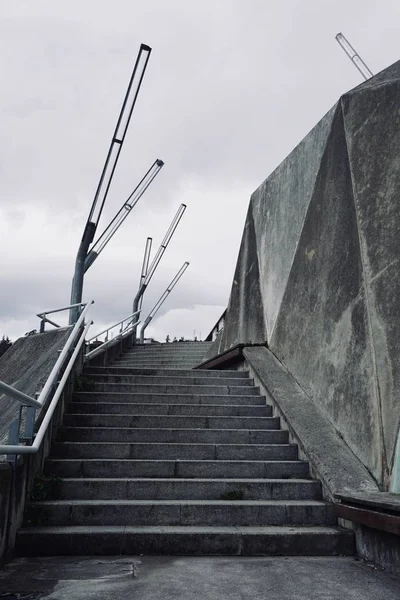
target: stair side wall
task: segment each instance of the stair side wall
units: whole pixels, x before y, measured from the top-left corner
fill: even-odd
[[[326,417],[383,490],[393,489],[394,474],[400,467],[399,447],[400,417],[400,218],[400,120],[398,109],[400,86],[400,61],[345,95],[252,195],[223,330],[209,353],[222,352],[238,344],[262,343],[267,345]]]

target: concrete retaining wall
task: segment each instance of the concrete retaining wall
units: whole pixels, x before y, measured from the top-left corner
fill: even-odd
[[[82,367],[83,349],[69,377],[38,454],[19,456],[15,464],[6,462],[4,455],[0,456],[0,563],[12,555],[17,532],[22,523],[26,499],[37,474],[42,474],[44,462],[50,451],[51,443],[62,421],[66,404],[71,398],[76,375],[80,373]],[[62,349],[70,332],[69,328],[56,330],[19,339],[13,345],[0,359],[0,379],[29,395],[33,395],[42,388],[59,355],[58,351]],[[3,443],[7,443],[9,423],[17,416],[20,404],[2,395],[0,401],[0,436]],[[37,430],[40,424],[48,404],[37,415],[35,429]]]
[[[63,348],[70,332],[68,328],[54,330],[40,334],[19,338],[0,358],[0,380],[34,397],[35,393],[41,390],[49,375],[58,357],[58,350]],[[12,399],[4,395],[0,395],[0,443],[7,443],[9,424],[18,416],[19,404]],[[0,457],[0,461],[5,457]]]
[[[251,198],[222,335],[214,344],[212,353],[220,352],[240,343],[266,343],[322,411],[382,488],[389,490],[394,471],[395,451],[400,422],[400,129],[400,61],[343,96],[279,167],[264,181]]]

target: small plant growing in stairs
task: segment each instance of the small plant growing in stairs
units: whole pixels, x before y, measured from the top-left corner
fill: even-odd
[[[30,495],[30,501],[34,503],[49,500],[53,500],[59,497],[61,489],[61,481],[59,478],[51,476],[46,477],[42,475],[36,475]],[[28,502],[24,515],[24,526],[38,526],[45,525],[48,520],[50,514],[48,509]]]
[[[234,500],[239,501],[244,499],[244,495],[243,491],[239,490],[234,490],[221,495],[219,500],[236,501]]]
[[[84,376],[80,375],[78,376],[77,376],[75,380],[75,384],[74,388],[75,392],[93,392],[95,388],[95,385],[93,380]]]

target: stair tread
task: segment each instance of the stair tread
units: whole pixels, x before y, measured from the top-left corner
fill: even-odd
[[[175,500],[167,499],[163,500],[155,499],[140,500],[122,499],[119,500],[105,499],[88,500],[84,499],[64,499],[62,500],[54,500],[34,501],[29,504],[36,506],[78,506],[82,505],[87,506],[138,506],[145,505],[149,506],[154,505],[160,506],[164,505],[173,506],[181,505],[216,506],[225,506],[229,507],[234,506],[329,506],[329,503],[319,500],[303,500],[234,500],[212,500],[179,499]]]
[[[308,461],[302,460],[286,460],[282,459],[271,461],[273,460],[240,460],[222,459],[218,460],[198,459],[135,459],[126,458],[128,459],[121,458],[117,459],[111,458],[110,459],[104,458],[89,458],[85,459],[73,458],[53,458],[49,457],[46,462],[51,462],[55,461],[60,462],[68,462],[66,461],[81,462],[84,460],[86,462],[103,462],[101,463],[113,462],[134,463],[143,462],[155,464],[166,463],[193,464],[218,464],[222,465],[226,463],[231,464],[270,464],[282,463],[290,465],[294,463],[297,464],[308,464]]]
[[[118,427],[96,426],[97,427],[89,426],[63,426],[63,430],[91,430],[95,429],[116,430],[130,430],[138,431],[142,430],[151,431],[200,431],[225,432],[240,432],[244,431],[246,432],[253,431],[257,433],[283,431],[280,429],[263,429],[241,428],[237,428],[231,429],[229,428],[223,429],[189,428],[159,427],[148,428],[150,427]],[[159,417],[165,418],[169,415],[159,415]],[[153,415],[143,415],[148,417]],[[225,418],[223,417],[215,417],[218,418]],[[171,417],[175,418],[177,417],[173,416]],[[275,419],[271,417],[270,419]]]
[[[146,445],[169,446],[206,446],[213,447],[218,446],[240,448],[251,446],[253,448],[257,447],[261,448],[273,446],[274,448],[279,447],[287,448],[288,447],[295,447],[297,444],[285,443],[265,443],[261,444],[259,443],[253,444],[245,443],[239,444],[212,442],[167,442],[123,442],[83,441],[72,441],[67,440],[55,443],[60,444],[73,444],[78,446],[85,445],[98,445],[102,446],[107,445],[117,446],[136,445]],[[267,430],[271,432],[276,430]]]
[[[332,534],[353,535],[350,530],[345,530],[339,527],[322,525],[316,526],[306,526],[302,525],[290,526],[127,526],[102,526],[94,525],[92,526],[57,526],[27,527],[20,530],[19,535],[30,534],[54,534],[69,535],[75,533],[87,534],[94,533],[180,533],[185,534],[189,533],[193,534],[200,533],[217,534],[221,533],[230,534],[282,534],[287,535],[289,534],[300,535],[305,532],[320,534]]]
[[[209,398],[216,399],[220,398],[229,399],[241,399],[241,400],[250,398],[253,400],[257,398],[264,398],[264,396],[249,394],[238,395],[232,394],[227,395],[225,394],[213,394],[207,393],[203,394],[175,393],[169,393],[155,394],[151,392],[121,392],[103,391],[100,390],[96,391],[81,391],[75,392],[75,395],[84,396],[88,398],[92,396],[103,396],[107,397],[124,396],[128,395],[133,397],[138,396],[162,396],[167,398],[170,397],[195,398]]]
[[[175,482],[180,484],[185,483],[204,483],[211,484],[214,482],[219,482],[224,484],[235,483],[242,485],[256,483],[274,484],[285,483],[293,483],[318,485],[318,482],[312,479],[302,478],[221,478],[167,478],[153,477],[149,478],[139,477],[90,477],[66,478],[60,477],[59,480],[70,482],[107,482],[143,482],[147,483],[154,482],[161,483],[163,482],[169,485]]]

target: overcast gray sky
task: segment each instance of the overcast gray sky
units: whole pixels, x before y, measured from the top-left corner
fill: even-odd
[[[140,43],[151,45],[153,51],[99,228],[100,232],[156,158],[164,159],[165,167],[86,277],[84,298],[96,300],[94,315],[97,329],[129,314],[138,282],[146,236],[153,236],[156,250],[181,201],[189,206],[146,295],[144,317],[185,260],[192,263],[147,332],[153,336],[207,334],[226,305],[250,195],[345,91],[363,80],[336,43],[334,35],[342,30],[375,73],[400,58],[400,3],[396,0],[201,0],[56,0],[0,0],[0,244],[1,260],[0,333],[14,338],[39,325],[34,314],[41,310],[68,304],[75,256]]]

